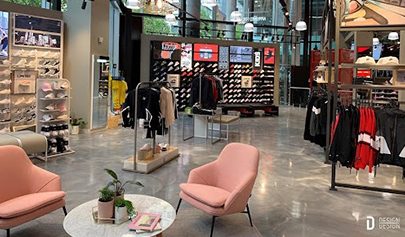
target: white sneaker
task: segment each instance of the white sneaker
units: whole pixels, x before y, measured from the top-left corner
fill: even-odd
[[[12,56],[17,57],[24,57],[22,56],[26,53],[25,52],[22,48],[21,50],[16,51],[12,53]]]
[[[34,104],[35,103],[35,99],[37,98],[33,97],[30,97],[26,102],[26,104]]]
[[[3,90],[2,91],[1,89],[0,94],[10,94],[11,90],[10,92],[10,89],[5,89]]]
[[[61,89],[69,89],[69,83],[67,82],[63,82],[60,86]]]
[[[0,100],[0,104],[10,104],[10,99],[2,99],[4,100]]]
[[[55,97],[54,93],[50,93],[46,95],[45,98],[48,99],[54,99]]]
[[[52,111],[55,110],[55,106],[51,104],[47,106],[46,105],[45,109],[48,110]]]
[[[9,85],[13,82],[9,79],[7,80],[1,80],[0,83],[2,85]]]
[[[142,151],[150,151],[152,149],[150,145],[148,144],[146,144],[139,149]]]
[[[64,120],[68,119],[68,116],[66,115],[61,115],[57,117],[57,119]]]
[[[7,69],[5,70],[4,70],[0,72],[0,76],[4,76],[2,77],[6,76],[10,76],[11,72],[11,71]]]
[[[6,133],[10,132],[10,128],[8,127],[4,127],[4,128],[0,130],[0,133]]]
[[[53,119],[53,116],[49,114],[46,114],[42,116],[43,121],[47,122]]]
[[[10,64],[10,60],[2,60],[0,63],[5,66],[9,66]]]
[[[26,66],[30,68],[35,68],[36,67],[36,63],[35,60],[33,60],[29,62]]]
[[[3,50],[0,52],[0,56],[3,57],[8,57],[8,54],[6,50]]]
[[[36,53],[37,55],[37,50],[31,50],[26,54],[28,58],[29,57],[35,57]]]
[[[19,106],[23,104],[25,104],[25,99],[22,97],[18,99],[14,104],[14,105]]]
[[[64,92],[60,92],[56,94],[58,95],[55,97],[60,98],[67,98],[67,96]]]
[[[25,67],[27,63],[27,60],[25,59],[21,59],[15,64],[14,65],[14,66],[21,67]]]

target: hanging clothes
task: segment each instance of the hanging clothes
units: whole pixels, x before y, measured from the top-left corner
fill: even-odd
[[[161,87],[160,92],[160,107],[161,117],[165,119],[165,127],[168,128],[174,124],[175,120],[175,103],[173,100],[173,96],[172,91],[164,87]]]
[[[119,110],[124,103],[126,99],[126,95],[127,89],[128,89],[127,84],[124,80],[120,80],[114,79],[110,76],[112,98],[113,106],[114,110]]]
[[[191,95],[189,103],[191,107],[199,103],[201,109],[210,110],[215,110],[219,101],[223,98],[222,85],[221,81],[220,81],[215,77],[211,75],[202,75],[201,78],[194,78],[191,84]]]

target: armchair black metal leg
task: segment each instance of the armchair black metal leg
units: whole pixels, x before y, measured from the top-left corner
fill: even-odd
[[[248,217],[249,217],[250,224],[253,228],[253,225],[250,212],[249,205],[247,204],[246,206],[247,210]]]
[[[181,204],[182,200],[180,197],[176,210],[176,214],[177,214]]]
[[[65,206],[63,206],[63,210],[66,217],[67,215],[67,211]]]
[[[213,235],[214,228],[216,216],[213,216],[212,220],[211,231],[210,237],[214,236]]]
[[[7,237],[10,237],[10,229],[8,229],[6,230],[7,234]]]

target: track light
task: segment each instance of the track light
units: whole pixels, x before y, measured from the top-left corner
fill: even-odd
[[[84,10],[86,9],[87,4],[86,0],[83,0],[82,2],[81,9]]]

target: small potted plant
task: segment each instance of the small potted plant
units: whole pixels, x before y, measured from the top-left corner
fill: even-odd
[[[127,200],[126,200],[123,198],[118,198],[116,199],[115,200],[115,213],[114,215],[116,224],[117,223],[121,223],[127,221],[129,218],[129,216],[133,216],[134,214],[134,209],[131,201]]]
[[[72,118],[71,121],[71,127],[72,125],[71,133],[72,135],[76,135],[79,134],[80,130],[80,128],[85,128],[83,127],[87,124],[86,123],[82,118]]]
[[[111,187],[112,186],[114,190],[115,198],[124,198],[125,189],[124,189],[127,184],[132,184],[136,185],[140,187],[144,187],[144,185],[138,181],[127,181],[123,182],[120,180],[119,180],[118,176],[113,170],[109,169],[105,169],[105,170],[113,179],[112,181],[108,183],[107,187]]]
[[[100,196],[98,202],[98,217],[101,219],[112,218],[114,214],[114,191],[108,188],[110,187],[107,186],[99,190]]]

